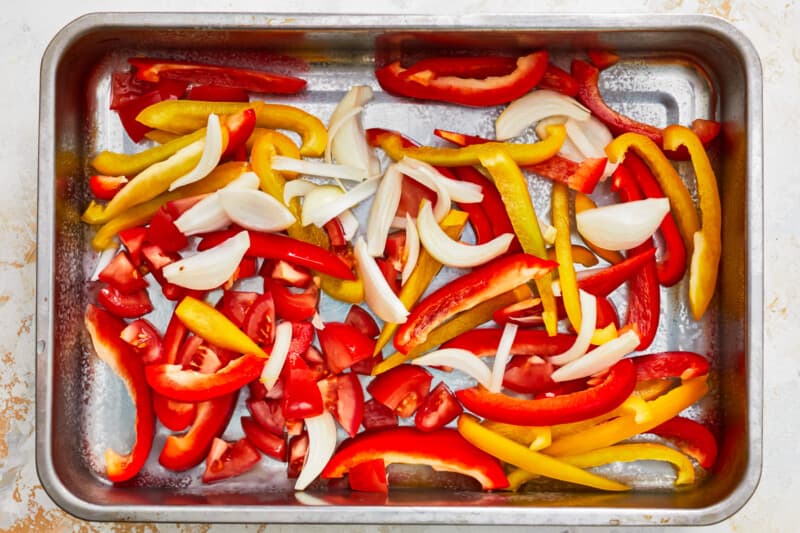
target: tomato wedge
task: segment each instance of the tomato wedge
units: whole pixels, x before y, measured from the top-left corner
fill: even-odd
[[[398,426],[398,416],[393,410],[374,399],[372,399],[364,403],[364,413],[362,421],[363,427],[367,430],[376,430],[389,427]]]
[[[243,328],[246,317],[249,310],[260,296],[258,293],[241,291],[225,290],[217,307],[219,311],[235,324],[238,328]]]
[[[271,346],[274,340],[276,320],[275,304],[273,298],[272,293],[266,292],[256,298],[250,306],[246,314],[242,324],[243,331],[255,342],[261,347]]]
[[[326,324],[325,328],[318,331],[318,335],[321,347],[331,372],[338,373],[358,362],[373,356],[375,341],[354,327],[343,323],[331,322]]]
[[[345,324],[354,327],[359,331],[368,337],[375,338],[380,334],[380,330],[374,318],[363,308],[357,305],[352,305],[348,311],[344,321]]]
[[[286,420],[297,420],[319,415],[324,409],[322,397],[316,383],[315,375],[301,357],[295,354],[289,354],[284,367],[285,380],[284,385],[285,390],[282,400],[282,410]]]
[[[264,429],[277,436],[283,436],[286,428],[286,423],[281,406],[281,402],[276,399],[257,399],[251,398],[246,401],[247,408],[251,414],[253,419]]]
[[[405,363],[375,377],[367,386],[367,390],[375,399],[391,409],[400,417],[408,417],[412,415],[427,396],[432,380],[431,374],[422,367]]]
[[[253,418],[244,416],[240,420],[242,428],[248,441],[254,445],[261,452],[280,461],[285,461],[287,448],[285,438],[277,436],[266,430]]]
[[[261,457],[256,448],[246,438],[230,443],[216,437],[213,442],[206,461],[206,468],[201,479],[205,483],[211,483],[240,475],[250,470],[259,462]]]
[[[383,458],[377,458],[377,459],[366,461],[351,468],[348,474],[348,480],[351,490],[373,492],[388,493],[388,486],[386,470]]]
[[[147,282],[135,266],[126,252],[119,252],[111,261],[98,275],[98,279],[110,285],[120,292],[126,294],[134,293],[149,286]]]
[[[156,328],[148,321],[144,319],[137,319],[126,326],[119,335],[121,339],[131,345],[140,356],[144,364],[149,364],[160,362],[162,355],[162,342],[161,337]]]
[[[414,422],[417,428],[423,431],[433,431],[443,427],[453,420],[464,411],[452,392],[444,382],[440,382],[427,396],[419,407],[416,414]]]
[[[153,307],[149,297],[146,291],[142,289],[132,293],[125,294],[110,285],[99,290],[97,300],[107,311],[116,316],[122,318],[137,318],[152,311]]]

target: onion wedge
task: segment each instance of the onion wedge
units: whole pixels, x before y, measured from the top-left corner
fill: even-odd
[[[284,186],[283,200],[287,206],[291,200],[297,197],[303,197],[307,195],[312,191],[318,187],[318,185],[302,179],[295,179],[286,182]]]
[[[267,391],[271,390],[277,381],[287,358],[292,338],[292,322],[284,321],[276,326],[273,345],[270,351],[270,356],[265,364],[261,374],[260,381],[265,387]]]
[[[586,210],[576,214],[576,223],[577,229],[581,236],[596,246],[611,250],[628,250],[641,244],[657,230],[671,207],[668,198],[651,198],[647,199],[609,205]]]
[[[368,176],[376,176],[380,174],[380,163],[373,148],[369,146],[362,123],[358,115],[365,105],[372,99],[373,93],[371,87],[364,85],[358,85],[352,87],[339,103],[331,116],[328,128],[329,132],[329,153],[337,163],[353,166],[365,170]],[[326,154],[326,161],[331,161]]]
[[[381,320],[391,323],[404,323],[409,313],[404,305],[390,287],[372,256],[368,253],[366,242],[360,237],[356,240],[354,251],[359,277],[363,280],[365,300],[369,306]]]
[[[207,196],[183,213],[175,222],[176,227],[187,236],[224,229],[233,222],[224,210],[219,198],[220,192],[227,191],[256,190],[259,186],[259,177],[253,172],[247,172],[218,191]]]
[[[194,255],[167,265],[162,270],[164,276],[167,281],[179,286],[195,290],[211,290],[221,285],[232,276],[250,246],[250,239],[247,231],[242,231],[218,245],[205,251],[199,252]]]
[[[338,218],[343,230],[344,237],[346,241],[352,241],[360,225],[358,220],[352,212],[352,211],[348,209],[339,214]]]
[[[170,185],[169,190],[171,191],[179,187],[184,186],[197,181],[205,177],[215,169],[219,162],[223,151],[223,138],[222,129],[219,118],[216,114],[212,113],[208,116],[206,135],[202,155],[196,166],[189,172],[173,181]]]
[[[441,228],[435,218],[430,203],[423,199],[417,219],[420,239],[428,253],[444,265],[463,268],[472,267],[483,264],[501,255],[507,251],[514,237],[511,233],[502,234],[481,245],[470,245],[451,239]]]
[[[346,210],[356,205],[374,194],[378,188],[380,179],[374,178],[361,183],[346,192],[342,192],[339,188],[329,185],[318,186],[306,196],[303,202],[302,215],[302,221],[303,227],[312,224],[321,227],[328,222]]]
[[[366,231],[367,251],[371,256],[376,257],[383,254],[388,234],[401,199],[402,175],[397,164],[392,164],[387,168],[379,185],[369,213]]]
[[[640,343],[640,338],[633,330],[629,330],[615,339],[605,343],[580,358],[569,363],[552,372],[551,379],[556,382],[566,381],[591,376],[609,368],[625,356],[633,352]]]
[[[579,289],[579,293],[581,308],[581,327],[575,341],[571,347],[562,353],[548,358],[549,362],[555,365],[564,365],[584,355],[589,348],[591,339],[595,331],[597,316],[596,298],[591,294]]]
[[[590,111],[574,99],[558,92],[544,89],[533,91],[509,104],[496,120],[495,124],[496,138],[502,141],[518,136],[529,126],[551,116],[563,116],[578,120],[587,120],[591,115]]]
[[[425,355],[416,358],[411,361],[414,365],[441,366],[452,367],[465,373],[477,380],[480,385],[489,388],[491,380],[491,371],[487,365],[478,357],[473,353],[468,350],[456,348],[446,348],[433,351]]]
[[[306,175],[325,177],[349,181],[364,181],[368,176],[367,171],[354,166],[295,159],[290,157],[276,155],[271,158],[271,165],[273,170],[294,172]]]
[[[491,392],[496,393],[500,392],[506,367],[511,355],[510,351],[514,341],[518,328],[516,324],[507,321],[504,327],[498,346],[494,360],[490,383],[488,389]]]
[[[296,481],[295,490],[302,491],[318,477],[334,453],[337,440],[336,426],[333,416],[325,409],[322,414],[305,419],[309,440],[308,449],[303,467]]]
[[[294,215],[278,200],[263,191],[248,189],[225,189],[218,191],[220,204],[227,215],[233,222],[247,229],[266,232],[282,231],[296,222]]]
[[[408,255],[401,274],[401,285],[404,285],[413,271],[419,258],[420,246],[419,235],[416,227],[410,215],[406,212],[406,236],[405,245]]]

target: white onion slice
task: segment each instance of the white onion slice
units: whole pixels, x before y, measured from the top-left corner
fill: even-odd
[[[344,237],[346,241],[351,241],[355,235],[360,225],[360,223],[351,210],[348,209],[337,215],[343,231]]]
[[[300,179],[296,179],[285,182],[283,197],[284,203],[288,205],[290,201],[296,197],[301,197],[305,196],[318,187],[318,185],[311,182]]]
[[[558,155],[574,162],[581,162],[585,158],[580,151],[571,140],[567,137],[559,150]],[[535,131],[539,139],[544,140],[549,136],[547,132],[547,127],[551,125],[562,125],[566,123],[566,117],[556,116],[542,120],[535,126]]]
[[[300,491],[305,490],[308,485],[318,477],[334,453],[337,440],[336,425],[333,417],[327,409],[319,415],[304,419],[308,433],[308,449],[302,469],[296,481],[295,490]]]
[[[208,116],[206,136],[204,142],[202,156],[195,167],[189,172],[173,181],[170,185],[169,190],[171,191],[177,188],[200,180],[210,174],[219,163],[223,150],[223,139],[221,126],[219,118],[216,114],[212,113]]]
[[[440,227],[435,218],[430,204],[427,200],[423,200],[417,219],[420,239],[426,250],[436,259],[444,265],[463,268],[472,267],[483,264],[507,251],[514,237],[511,233],[502,234],[487,242],[480,245],[470,245],[454,240]]]
[[[469,375],[478,381],[484,387],[489,388],[491,379],[491,371],[487,365],[478,357],[473,353],[468,350],[456,348],[447,348],[436,350],[416,358],[411,361],[414,365],[441,366],[451,367],[461,371]]]
[[[179,286],[196,290],[208,290],[216,288],[232,276],[250,246],[249,235],[247,231],[242,231],[216,246],[165,266],[162,272],[167,281]]]
[[[328,222],[346,210],[358,204],[375,193],[379,184],[380,179],[372,178],[359,184],[345,193],[336,187],[328,185],[320,186],[309,193],[304,199],[302,213],[302,224],[306,226],[312,224],[321,227]]]
[[[579,289],[579,295],[581,307],[581,327],[575,341],[571,347],[562,353],[548,358],[549,362],[555,365],[564,365],[584,355],[590,346],[590,342],[595,330],[597,315],[596,298],[591,294]]]
[[[544,119],[555,115],[568,117],[578,120],[587,120],[590,115],[590,111],[574,99],[555,91],[542,89],[533,91],[509,104],[496,120],[495,124],[496,136],[497,140],[506,140],[520,135],[527,127]]]
[[[652,198],[609,205],[586,210],[576,214],[576,223],[577,229],[581,236],[596,246],[611,250],[628,250],[641,244],[657,230],[670,208],[669,200],[665,198]]]
[[[518,329],[517,325],[508,321],[504,327],[498,346],[494,360],[490,383],[488,389],[490,392],[499,393],[501,389],[505,370],[511,354],[510,352]]]
[[[604,146],[596,146],[587,136],[580,123],[572,119],[568,119],[564,125],[569,139],[573,142],[578,149],[585,158],[597,158],[606,157],[604,150]]]
[[[413,271],[419,258],[420,246],[419,235],[416,227],[410,215],[406,212],[406,233],[405,246],[408,251],[407,258],[401,274],[401,286],[405,284]]]
[[[634,331],[630,330],[622,335],[596,348],[582,357],[559,368],[552,373],[551,379],[556,382],[566,381],[591,376],[609,368],[620,360],[626,355],[634,351],[641,341],[639,337]]]
[[[99,278],[99,274],[105,269],[115,256],[119,248],[118,246],[114,246],[116,247],[106,249],[102,251],[98,254],[97,261],[95,268],[90,278],[90,281],[97,281]]]
[[[356,240],[354,251],[359,277],[363,280],[365,300],[368,305],[382,321],[392,323],[404,323],[409,313],[403,304],[391,289],[374,259],[368,252],[366,242],[360,237]]]
[[[402,181],[403,177],[396,163],[387,168],[379,185],[369,213],[366,230],[367,250],[371,256],[376,257],[383,254],[388,233],[398,207],[401,196]]]
[[[268,232],[282,231],[296,222],[294,215],[279,201],[270,195],[260,190],[244,189],[223,189],[218,192],[220,204],[227,215],[231,220],[244,228],[257,231]]]
[[[271,166],[273,170],[294,172],[308,175],[338,179],[350,181],[364,181],[368,176],[367,171],[350,165],[331,164],[322,162],[296,159],[289,157],[276,155],[271,158]]]
[[[348,120],[362,112],[364,108],[361,106],[357,106],[350,109],[342,115],[334,120],[333,115],[328,127],[328,138],[323,158],[326,163],[333,163],[332,150],[333,140],[335,139],[342,127]],[[338,106],[334,113],[338,110]],[[360,165],[352,165],[356,166],[360,167]],[[343,161],[337,161],[343,163]]]
[[[225,191],[257,190],[260,182],[258,176],[253,172],[246,172],[218,191],[209,195],[202,199],[182,214],[175,222],[176,227],[187,236],[224,229],[233,222],[223,208],[219,198],[220,192]]]
[[[338,163],[351,165],[365,170],[369,176],[375,176],[380,174],[380,163],[373,148],[367,143],[364,129],[360,117],[356,116],[358,112],[352,113],[355,109],[362,108],[372,99],[373,93],[371,87],[364,85],[358,85],[352,87],[339,103],[331,116],[329,127],[329,141],[333,158]]]
[[[442,182],[443,176],[430,165],[426,163],[407,157],[403,157],[397,164],[398,169],[404,174],[430,189],[438,195],[433,210],[437,222],[442,220],[450,210],[451,204],[451,198],[449,193]]]
[[[226,185],[222,190],[241,190],[246,189],[255,190],[259,189],[260,183],[260,179],[255,172],[250,171],[243,173],[237,178]]]
[[[545,222],[542,219],[538,219],[541,234],[545,242],[549,245],[555,244],[556,235],[556,231],[555,227]]]
[[[265,364],[260,377],[260,382],[263,383],[267,391],[271,390],[277,381],[287,358],[292,338],[292,322],[284,321],[276,326],[273,345],[270,351],[270,356]]]

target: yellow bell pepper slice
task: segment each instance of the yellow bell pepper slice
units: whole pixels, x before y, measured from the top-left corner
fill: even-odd
[[[525,252],[544,259],[547,258],[547,252],[533,204],[527,186],[527,182],[519,167],[511,157],[501,149],[490,152],[484,152],[480,161],[490,174],[499,192],[521,246]],[[553,275],[549,273],[535,281],[543,307],[543,320],[549,335],[555,335],[558,321],[556,303],[552,288]]]
[[[609,491],[623,491],[630,490],[628,486],[585,471],[579,468],[539,452],[530,449],[484,427],[472,415],[462,415],[458,421],[458,431],[465,439],[478,448],[491,455],[505,462],[537,475]]]
[[[527,285],[523,285],[497,296],[455,316],[432,331],[424,342],[406,354],[396,352],[373,367],[372,375],[377,375],[419,356],[467,331],[471,330],[492,319],[494,312],[509,305],[531,297],[531,292]]]
[[[180,135],[174,133],[168,132],[161,130],[152,130],[144,134],[147,139],[155,142],[162,145],[181,137]]]
[[[115,176],[132,176],[138,174],[147,168],[172,156],[180,150],[200,140],[205,138],[206,132],[205,125],[199,129],[193,132],[173,139],[158,146],[153,147],[134,154],[129,154],[104,151],[97,155],[91,162],[92,167],[101,174]]]
[[[693,236],[699,228],[699,221],[695,205],[687,188],[680,176],[657,144],[647,137],[636,133],[625,133],[614,139],[606,148],[609,162],[616,163],[622,160],[629,149],[633,149],[645,162],[652,171],[664,194],[669,199],[671,210],[678,226],[688,252],[691,253],[693,246]]]
[[[559,282],[566,314],[574,330],[579,332],[582,317],[577,280],[572,255],[569,213],[569,189],[565,184],[557,182],[553,184],[551,205],[553,225],[556,229],[555,249],[558,266]]]
[[[624,260],[624,258],[621,253],[615,250],[609,250],[598,247],[588,241],[584,241],[591,251],[606,261],[612,264],[616,264]],[[597,206],[595,202],[587,195],[583,193],[577,192],[575,194],[575,210],[576,214],[586,210],[596,208]]]
[[[665,393],[674,386],[674,382],[669,379],[653,379],[651,380],[637,381],[633,394],[641,398],[646,401],[651,401]]]
[[[484,427],[502,436],[536,451],[546,448],[551,444],[552,440],[550,427],[546,426],[519,426],[491,420],[485,420],[480,424]]]
[[[720,199],[716,177],[702,142],[692,130],[683,126],[673,125],[664,129],[663,145],[666,150],[674,150],[684,145],[690,154],[696,177],[702,226],[700,230],[693,234],[694,249],[692,254],[690,266],[689,301],[693,316],[697,321],[702,317],[708,307],[715,291],[721,252],[721,212]]]
[[[97,250],[102,250],[115,246],[114,237],[121,231],[148,223],[161,206],[168,202],[189,197],[212,193],[236,179],[250,167],[246,163],[238,162],[228,162],[219,166],[203,179],[170,192],[163,193],[152,199],[128,209],[121,214],[111,219],[100,228],[92,239],[92,247]]]
[[[256,127],[288,130],[297,132],[303,141],[299,152],[304,156],[317,157],[323,155],[327,141],[327,131],[323,123],[316,117],[296,107],[280,104],[268,104],[261,102],[238,103],[234,102],[213,102],[182,100],[166,100],[149,106],[140,112],[136,120],[152,128],[180,134],[193,131],[204,126],[210,113],[221,115],[233,114],[249,107],[256,111]]]
[[[553,440],[559,440],[566,436],[580,432],[604,422],[618,417],[630,415],[638,422],[646,422],[651,416],[650,411],[646,401],[639,397],[631,395],[618,407],[604,414],[581,421],[551,426],[551,435]]]
[[[707,375],[694,378],[673,389],[652,401],[648,402],[649,416],[646,421],[637,423],[634,415],[621,416],[555,440],[550,447],[546,448],[543,452],[555,456],[565,456],[579,454],[603,447],[610,446],[651,429],[677,415],[684,409],[690,406],[707,392]]]
[[[615,324],[612,322],[605,327],[600,329],[595,329],[595,330],[590,340],[590,344],[597,346],[604,344],[618,337],[618,331]]]
[[[546,139],[533,144],[522,144],[491,142],[456,148],[423,146],[419,147],[404,147],[402,138],[392,132],[378,135],[376,140],[383,150],[394,160],[399,160],[406,156],[437,166],[448,167],[478,165],[483,155],[495,153],[500,150],[505,151],[517,164],[526,165],[539,163],[552,157],[557,154],[566,138],[566,129],[561,125],[547,127],[549,135]]]
[[[264,358],[269,358],[268,354],[258,346],[255,342],[219,311],[206,303],[187,295],[178,305],[175,310],[175,314],[188,329],[211,344],[242,354],[254,354]]]
[[[420,298],[442,267],[441,263],[434,258],[425,250],[421,248],[416,265],[405,284],[401,287],[398,297],[406,309],[410,309]],[[440,226],[450,238],[458,240],[467,222],[468,216],[464,211],[451,210],[440,222]],[[395,333],[400,324],[385,323],[376,342],[374,355],[380,353]]]

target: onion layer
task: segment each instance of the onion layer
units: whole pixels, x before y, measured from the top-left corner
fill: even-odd
[[[584,355],[590,346],[590,342],[596,326],[597,313],[596,298],[589,293],[579,289],[579,293],[581,308],[581,327],[575,341],[571,347],[562,353],[548,358],[549,362],[556,365],[564,365]]]
[[[317,187],[306,196],[303,203],[302,216],[302,224],[306,226],[312,224],[321,227],[339,214],[352,207],[374,194],[378,187],[379,179],[370,179],[354,187],[347,192],[343,192],[335,186],[325,185]]]
[[[367,246],[363,238],[359,237],[356,241],[354,248],[354,253],[357,265],[357,271],[364,284],[365,301],[378,317],[388,323],[404,323],[409,313],[403,304],[392,290],[374,259],[367,251]]]
[[[392,164],[387,168],[379,185],[369,213],[366,231],[367,251],[371,256],[376,257],[383,254],[387,237],[395,214],[398,208],[401,196],[402,176],[397,164]]]
[[[232,220],[225,211],[220,201],[219,196],[221,192],[226,191],[257,190],[259,186],[259,177],[253,172],[247,172],[218,191],[205,197],[182,214],[175,222],[176,227],[187,236],[224,229],[231,224]]]
[[[408,251],[407,258],[401,274],[401,285],[405,285],[405,284],[413,271],[419,258],[420,246],[419,235],[416,227],[410,215],[406,212],[406,235],[405,246]]]
[[[307,175],[332,178],[350,181],[364,181],[367,177],[367,171],[353,166],[348,165],[332,164],[314,161],[302,160],[284,156],[275,155],[271,159],[271,166],[273,170],[294,172]]]
[[[610,250],[628,250],[641,244],[657,230],[670,208],[669,200],[665,198],[651,198],[599,207],[582,211],[576,215],[576,224],[578,232],[593,245]]]
[[[282,231],[296,222],[294,215],[279,201],[263,191],[248,189],[231,189],[218,191],[220,203],[229,218],[234,222],[247,229],[266,232]]]
[[[260,380],[269,392],[277,381],[287,358],[292,338],[292,326],[291,322],[285,321],[277,325],[275,329],[275,335],[273,345],[270,351],[270,356],[265,364],[261,374]]]
[[[496,393],[500,392],[506,367],[511,355],[510,351],[514,341],[518,328],[516,324],[507,321],[504,327],[498,346],[494,360],[490,383],[488,388],[490,392]]]
[[[551,90],[542,89],[533,91],[509,104],[496,120],[495,124],[496,136],[497,140],[506,140],[518,136],[529,126],[551,116],[560,116],[569,117],[578,120],[587,120],[590,115],[590,111],[573,98]]]
[[[489,388],[491,380],[491,371],[485,363],[473,353],[468,350],[456,348],[446,348],[433,351],[427,354],[412,360],[411,362],[416,365],[439,366],[451,367],[459,370],[469,375],[478,381],[484,387]]]
[[[399,171],[428,188],[434,191],[437,195],[437,199],[433,209],[434,214],[437,221],[441,221],[450,210],[451,204],[451,198],[449,192],[442,182],[443,176],[430,165],[412,158],[405,157],[396,164]]]
[[[368,85],[358,85],[352,87],[339,103],[331,116],[329,124],[329,140],[330,152],[337,163],[344,164],[360,168],[367,172],[367,176],[376,176],[380,174],[380,163],[373,148],[368,145],[362,123],[358,115],[360,110],[372,99],[373,91]],[[331,160],[326,156],[326,161]]]
[[[196,166],[189,172],[173,181],[170,185],[169,190],[171,191],[179,187],[198,181],[206,176],[213,171],[219,163],[223,150],[223,139],[222,130],[219,118],[216,114],[212,113],[208,116],[206,135],[204,142],[202,155]]]
[[[552,373],[551,379],[556,382],[566,381],[591,376],[609,368],[625,356],[634,351],[641,341],[635,331],[630,330],[622,335],[596,348],[582,357],[559,368]]]
[[[199,252],[194,255],[167,265],[163,269],[163,275],[167,281],[179,286],[195,290],[211,290],[221,285],[232,276],[250,246],[249,235],[247,231],[242,231],[218,245],[205,251]]]
[[[322,414],[305,419],[309,441],[307,454],[301,471],[296,481],[295,490],[302,491],[319,476],[335,451],[337,439],[335,420],[328,410],[324,410]]]

